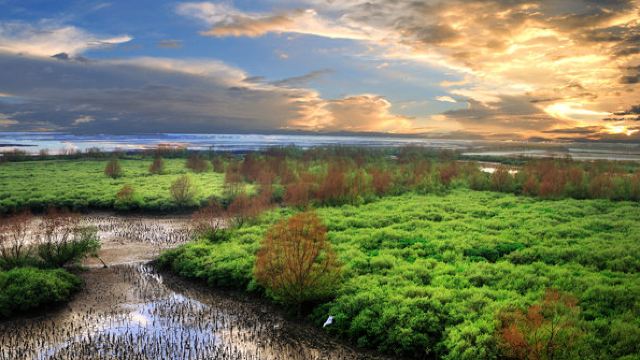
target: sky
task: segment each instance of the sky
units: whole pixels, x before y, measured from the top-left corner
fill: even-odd
[[[174,1],[148,0],[109,1],[87,0],[0,0],[0,131],[58,131],[76,133],[154,133],[161,132],[206,133],[355,132],[405,134],[440,138],[560,140],[640,141],[640,0],[423,0],[283,0]]]

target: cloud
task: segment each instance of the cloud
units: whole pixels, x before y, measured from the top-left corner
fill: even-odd
[[[299,118],[291,123],[293,127],[310,130],[341,131],[366,132],[383,132],[414,133],[420,130],[417,126],[415,120],[409,117],[396,115],[391,112],[391,103],[381,96],[370,94],[360,94],[339,99],[329,100],[316,99],[302,108]]]
[[[619,123],[640,121],[640,104],[638,105],[633,105],[629,108],[627,110],[614,112],[611,116],[605,118],[602,120],[609,122],[617,122]]]
[[[588,126],[586,127],[563,128],[545,131],[543,133],[552,134],[556,136],[560,135],[560,139],[574,141],[582,141],[586,140],[593,141],[604,141],[627,142],[634,142],[640,139],[638,132],[640,131],[638,128],[632,128],[624,126]]]
[[[457,101],[451,97],[449,96],[439,96],[435,98],[437,99],[436,100],[441,102],[445,102],[456,103]]]
[[[333,71],[329,69],[323,69],[321,70],[313,71],[309,73],[300,76],[292,77],[276,81],[272,83],[277,86],[294,87],[298,87],[307,85],[311,81],[318,79],[328,74],[331,74]]]
[[[75,125],[82,124],[82,130],[91,132],[222,131],[272,131],[286,125],[286,121],[296,114],[289,104],[297,98],[307,96],[307,91],[279,89],[269,85],[247,83],[242,80],[247,76],[240,70],[215,61],[195,61],[149,58],[97,61],[82,63],[6,54],[0,54],[0,86],[2,91],[27,99],[20,104],[0,102],[0,111],[21,114],[13,118],[20,121],[21,128],[27,129],[32,125],[45,123],[52,129],[73,130]],[[95,120],[89,121],[87,109]],[[26,77],[22,74],[33,74]]]
[[[268,16],[256,18],[248,17],[242,17],[236,18],[232,21],[226,24],[215,25],[214,27],[207,31],[201,32],[204,35],[220,37],[231,36],[244,36],[255,37],[263,35],[269,32],[285,32],[294,25],[294,21],[287,15],[274,15],[272,16]]]
[[[200,33],[204,35],[221,37],[228,36],[245,36],[254,37],[263,35],[269,32],[281,32],[292,26],[294,22],[289,16],[295,17],[296,13],[286,14],[263,15],[242,12],[229,5],[223,4],[202,2],[200,3],[182,3],[177,6],[177,12],[182,15],[193,17],[199,19],[213,28]]]
[[[313,9],[294,9],[272,14],[245,12],[223,3],[201,2],[189,2],[179,4],[176,8],[176,12],[181,15],[198,19],[210,27],[209,29],[201,32],[202,35],[218,37],[235,36],[242,36],[255,37],[264,35],[271,32],[276,33],[296,33],[314,35],[332,38],[340,38],[364,40],[369,38],[368,32],[373,30],[334,21],[321,16]]]
[[[581,103],[561,102],[557,102],[544,108],[544,111],[556,118],[570,120],[578,120],[576,121],[584,120],[586,121],[591,120],[599,120],[606,116],[610,115],[610,112],[597,111],[586,109],[584,109]]]
[[[415,118],[396,114],[389,98],[364,92],[327,100],[310,86],[327,75],[327,69],[271,82],[217,60],[141,57],[91,61],[81,55],[89,50],[111,47],[132,40],[128,35],[99,35],[49,19],[30,24],[18,21],[0,22],[0,92],[12,95],[0,98],[0,111],[11,115],[10,129],[33,126],[90,131],[107,131],[115,126],[123,131],[269,131],[287,129],[411,132],[421,131],[471,133],[493,136],[570,136],[566,132],[600,128],[600,134],[635,135],[633,125],[640,116],[634,109],[640,102],[638,83],[640,67],[640,3],[636,0],[569,0],[565,1],[459,0],[399,1],[375,0],[299,0],[293,3],[267,1],[274,9],[246,10],[233,6],[231,2],[181,2],[174,7],[175,12],[200,23],[201,35],[213,37],[257,37],[269,34],[298,34],[350,40],[339,45],[348,54],[352,42],[360,42],[366,50],[349,58],[379,65],[382,74],[387,63],[417,69],[411,74],[420,77],[420,66],[446,73],[451,80],[439,82],[441,97],[430,93],[427,99],[450,103],[445,113]],[[182,46],[180,40],[159,40],[157,47],[174,48]],[[306,36],[290,36],[287,41],[305,40]],[[402,111],[408,112],[400,100],[395,106]],[[286,60],[287,54],[276,50],[275,54]],[[94,121],[75,122],[89,115]],[[411,81],[429,83],[429,79],[416,78]],[[441,110],[445,104],[433,104]]]
[[[93,60],[89,62],[61,61],[57,59],[0,53],[0,91],[22,98],[20,102],[0,102],[0,112],[12,114],[12,122],[3,122],[13,130],[40,129],[109,133],[154,132],[269,132],[285,129],[296,129],[316,131],[410,131],[412,124],[410,119],[392,114],[388,100],[372,95],[360,95],[334,100],[323,100],[316,91],[304,88],[304,83],[325,73],[324,70],[274,83],[266,83],[261,79],[249,76],[243,71],[219,61],[192,59],[182,60],[144,57],[112,60]]]
[[[18,123],[18,121],[11,119],[10,119],[8,115],[1,113],[0,114],[0,127],[7,127],[15,125],[19,124]]]
[[[285,60],[289,58],[289,54],[281,50],[276,50],[275,53],[280,59]]]
[[[277,11],[259,13],[243,11],[232,6],[208,3],[189,3],[179,6],[178,11],[184,15],[201,19],[208,27],[204,34],[214,36],[261,36],[268,33],[295,33],[354,40],[366,43],[370,50],[364,56],[376,56],[378,61],[400,60],[442,69],[459,75],[465,80],[442,82],[441,86],[450,87],[450,94],[470,99],[471,109],[443,115],[454,120],[474,119],[476,123],[481,112],[498,116],[493,125],[487,120],[488,127],[516,130],[532,132],[566,125],[587,126],[589,122],[600,121],[618,109],[640,102],[640,92],[636,91],[640,73],[640,2],[633,0],[596,1],[592,0],[537,0],[524,2],[507,0],[439,0],[421,1],[403,0],[393,1],[379,0],[357,1],[300,0],[292,10],[280,5]],[[512,103],[518,98],[524,100],[515,107],[505,107],[499,104]],[[526,115],[519,113],[526,107],[532,112]],[[540,106],[525,103],[524,98]],[[536,128],[543,123],[546,128]]]
[[[593,136],[601,133],[603,128],[599,126],[589,126],[585,127],[563,128],[549,130],[544,130],[543,133],[554,134],[558,134],[577,135],[584,136],[586,135]]]
[[[639,104],[631,106],[628,110],[626,110],[621,112],[617,112],[613,114],[620,116],[629,115],[640,115],[640,104]]]
[[[447,120],[458,122],[467,131],[487,132],[514,131],[532,131],[545,130],[564,122],[551,116],[531,102],[529,97],[523,96],[508,96],[500,96],[498,100],[485,103],[471,99],[467,99],[468,107],[464,109],[452,110],[443,113]]]
[[[73,121],[73,125],[77,125],[89,123],[95,121],[95,117],[88,115],[83,115],[79,117],[78,117]]]
[[[627,85],[636,84],[640,82],[640,75],[625,75],[620,78],[620,83],[623,84]]]
[[[41,22],[35,26],[27,23],[16,21],[11,22],[0,22],[0,51],[41,56],[51,56],[63,53],[72,56],[77,55],[89,49],[102,49],[128,42],[133,38],[126,35],[114,36],[110,37],[96,36],[76,27],[67,25],[60,25],[48,22]]]

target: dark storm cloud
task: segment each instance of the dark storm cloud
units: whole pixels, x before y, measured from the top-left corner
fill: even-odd
[[[594,135],[599,134],[603,129],[599,126],[588,126],[586,127],[564,128],[560,129],[546,130],[542,132],[552,134],[563,134],[586,135]]]
[[[242,74],[223,75],[234,71],[218,63],[199,65],[209,70],[211,74],[203,77],[199,69],[196,76],[187,72],[169,69],[161,60],[117,62],[95,61],[90,63],[31,57],[0,53],[0,92],[21,98],[21,102],[0,101],[0,113],[11,115],[13,129],[29,129],[46,127],[53,130],[61,129],[73,131],[101,132],[220,131],[270,131],[285,126],[287,120],[295,117],[296,108],[291,106],[292,99],[303,98],[308,95],[304,92],[277,88],[262,88],[248,83],[244,86],[231,86],[244,84]],[[188,68],[189,64],[177,64],[176,68]]]
[[[400,26],[400,29],[404,32],[410,34],[418,42],[424,44],[441,45],[455,40],[459,38],[460,34],[450,26],[446,24],[435,24],[437,25],[419,26],[412,26],[408,27]]]
[[[640,115],[640,104],[632,106],[627,110],[619,112],[615,112],[614,115],[619,116],[636,115]],[[636,120],[640,120],[640,116],[635,119]],[[621,118],[624,119],[626,118]]]
[[[640,82],[640,75],[625,75],[627,76],[622,76],[620,79],[620,83],[623,84],[636,84]]]

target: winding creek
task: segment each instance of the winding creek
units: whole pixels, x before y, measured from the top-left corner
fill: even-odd
[[[110,267],[104,268],[94,260],[86,262],[87,270],[81,273],[86,286],[70,303],[42,314],[0,322],[0,360],[31,359],[133,359],[216,359],[237,360],[272,359],[383,359],[376,355],[354,349],[328,336],[321,330],[289,318],[273,305],[240,293],[213,290],[169,274],[159,273],[147,262],[163,248],[174,246],[187,240],[186,218],[121,217],[108,214],[86,216],[82,221],[98,226],[103,242],[101,256]]]

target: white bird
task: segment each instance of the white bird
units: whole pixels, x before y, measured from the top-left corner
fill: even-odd
[[[333,318],[334,320],[333,316],[329,316],[323,325],[323,328],[332,324],[333,322]]]

